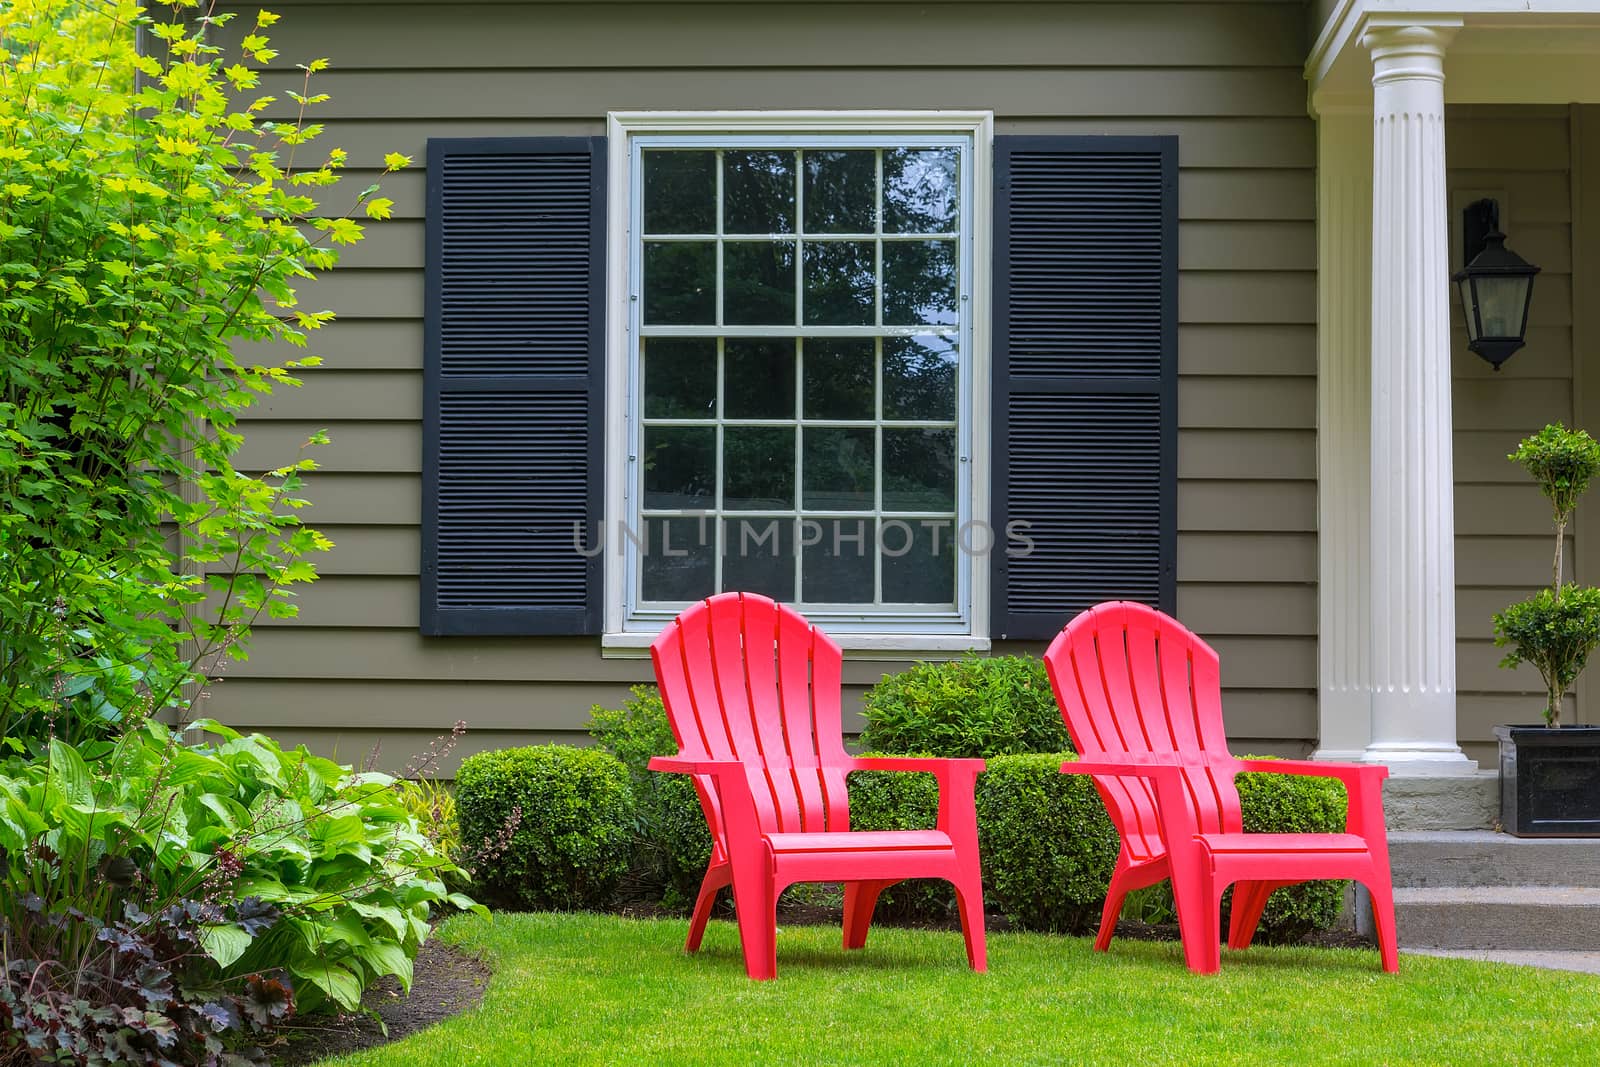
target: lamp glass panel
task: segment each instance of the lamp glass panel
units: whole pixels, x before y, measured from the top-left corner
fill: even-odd
[[[1463,315],[1469,344],[1476,342],[1479,336],[1478,323],[1475,302],[1473,279],[1469,277],[1464,277],[1459,280],[1458,284]]]
[[[1516,276],[1489,276],[1476,279],[1479,316],[1484,337],[1510,338],[1520,336],[1529,284],[1529,278]]]

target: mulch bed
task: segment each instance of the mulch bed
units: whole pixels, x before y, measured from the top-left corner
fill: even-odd
[[[327,1057],[348,1053],[398,1040],[480,1004],[491,973],[487,964],[433,937],[424,943],[416,959],[410,996],[403,994],[396,979],[385,978],[368,990],[363,999],[363,1007],[376,1015],[318,1016],[281,1030],[287,1044],[271,1050],[274,1064],[296,1067]]]
[[[368,991],[362,1005],[376,1015],[323,1016],[282,1031],[288,1042],[274,1053],[274,1064],[296,1067],[324,1058],[393,1042],[480,1004],[491,973],[486,963],[434,938],[424,943],[416,961],[411,995],[403,995],[394,979],[385,979]],[[785,901],[778,911],[779,925],[839,925],[843,916],[836,902]],[[1298,943],[1327,948],[1374,948],[1374,939],[1347,929],[1328,929],[1310,935]],[[1132,940],[1178,941],[1177,924],[1149,924],[1121,920],[1116,936]],[[958,920],[910,921],[885,917],[874,921],[878,925],[947,930],[959,930]],[[682,918],[680,913],[664,911],[657,905],[636,902],[618,910],[628,918]],[[985,922],[990,933],[1013,929],[1003,915],[989,914]],[[714,913],[717,918],[733,917],[725,898]]]

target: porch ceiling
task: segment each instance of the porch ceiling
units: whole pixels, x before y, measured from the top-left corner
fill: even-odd
[[[1448,103],[1560,104],[1600,102],[1600,0],[1337,0],[1319,32],[1305,66],[1313,115],[1331,104],[1349,106],[1371,98],[1372,61],[1360,40],[1364,31],[1372,25],[1416,23],[1459,27],[1445,59],[1445,96]]]

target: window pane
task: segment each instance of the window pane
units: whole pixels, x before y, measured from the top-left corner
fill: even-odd
[[[762,516],[744,516],[724,521],[722,590],[755,592],[782,602],[793,602],[795,585],[794,546],[794,519]]]
[[[811,325],[871,325],[874,321],[874,291],[875,279],[874,246],[871,242],[832,241],[806,243],[804,251],[805,267],[804,322]]]
[[[656,518],[644,519],[640,533],[645,546],[641,553],[642,599],[646,601],[688,601],[700,599],[713,594],[715,548],[711,523],[698,517],[680,518]]]
[[[644,508],[665,510],[700,509],[712,506],[715,475],[715,429],[711,427],[645,427],[642,459],[644,466]]]
[[[812,233],[874,233],[873,213],[876,196],[876,152],[869,150],[850,151],[808,151],[804,153],[804,214],[806,231]]]
[[[951,429],[887,429],[883,429],[883,510],[888,511],[954,511],[955,491],[955,432]]]
[[[756,325],[793,325],[795,321],[795,250],[792,242],[728,242],[724,244],[724,322],[731,324]]]
[[[904,338],[886,338],[883,343],[883,418],[891,420],[928,420],[953,421],[956,416],[957,374],[957,349],[952,339],[934,336]]]
[[[700,339],[653,338],[645,342],[643,362],[644,388],[644,414],[646,418],[712,418],[715,412],[716,374],[715,340],[710,338]]]
[[[710,151],[645,151],[642,158],[643,178],[643,231],[648,234],[703,234],[715,232],[715,206],[716,200],[715,153]]]
[[[805,379],[804,416],[810,419],[873,419],[875,411],[874,341],[870,338],[827,339],[807,339],[803,344],[804,375]]]
[[[957,321],[957,243],[952,240],[934,241],[897,241],[884,243],[883,322],[887,325],[954,325]]]
[[[802,520],[802,600],[812,603],[871,603],[874,599],[874,566],[876,522],[868,519],[823,519],[819,520]]]
[[[794,492],[795,437],[793,428],[751,427],[731,427],[724,428],[724,476],[723,507],[730,510],[772,510],[793,508]]]
[[[643,318],[647,325],[707,325],[715,322],[715,244],[707,242],[645,242],[643,250]]]
[[[953,148],[893,149],[884,151],[884,232],[911,233],[931,233],[954,232],[958,227],[959,204],[958,151]]]
[[[795,174],[793,153],[770,151],[731,151],[724,152],[724,233],[740,234],[792,233],[794,228]]]
[[[875,433],[874,429],[808,428],[803,431],[803,507],[812,510],[871,510],[874,506],[875,456]]]
[[[724,417],[731,419],[793,418],[795,413],[795,345],[791,339],[758,340],[754,339],[727,339],[724,344]]]
[[[922,520],[887,519],[883,521],[879,547],[882,555],[883,600],[887,603],[924,603],[953,605],[955,600],[955,575],[958,551],[954,519]]]

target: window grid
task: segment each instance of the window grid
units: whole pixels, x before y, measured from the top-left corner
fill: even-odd
[[[914,528],[922,521],[949,523],[942,532],[946,551],[954,552],[959,542],[967,449],[961,438],[963,414],[963,370],[969,357],[962,342],[967,323],[967,260],[961,253],[970,223],[965,193],[958,193],[955,230],[936,232],[885,233],[884,153],[903,146],[862,146],[844,143],[794,149],[794,232],[765,234],[727,233],[725,218],[725,148],[715,148],[714,233],[640,233],[635,242],[715,242],[715,323],[706,325],[634,325],[640,340],[635,358],[642,367],[649,338],[714,338],[716,355],[715,402],[710,419],[643,417],[641,408],[638,435],[653,427],[703,427],[715,429],[713,507],[707,511],[645,508],[643,465],[635,463],[631,478],[642,521],[696,516],[711,530],[713,589],[722,590],[728,520],[746,519],[763,525],[775,520],[788,526],[793,559],[794,603],[813,610],[872,613],[886,610],[961,614],[962,580],[957,573],[953,586],[954,603],[884,602],[884,543],[883,522],[899,520]],[[946,241],[956,248],[955,324],[884,325],[884,243]],[[884,339],[905,337],[938,337],[955,342],[957,354],[956,418],[949,420],[884,418]],[[792,244],[794,260],[795,309],[793,326],[752,326],[725,323],[725,246],[729,243]],[[869,241],[874,249],[873,324],[840,326],[805,324],[806,243]],[[869,149],[874,152],[873,231],[811,234],[805,229],[805,152]],[[885,430],[955,430],[954,508],[949,511],[884,509]],[[726,509],[724,497],[726,428],[793,426],[794,472],[791,508]],[[873,414],[871,419],[809,418],[805,416],[805,341],[839,337],[873,337]],[[805,508],[805,431],[832,428],[873,429],[873,502],[870,510]],[[794,388],[793,418],[727,418],[726,413],[726,341],[730,339],[794,338]],[[860,520],[873,566],[872,602],[820,602],[804,600],[804,554],[799,535],[804,521]],[[631,580],[634,604],[645,612],[676,609],[674,603],[643,600],[643,569],[635,566]],[[960,191],[967,188],[968,155],[958,144],[944,143],[904,147],[957,147]],[[636,303],[643,297],[642,269],[635,285]],[[651,146],[648,151],[670,151],[674,148]]]

